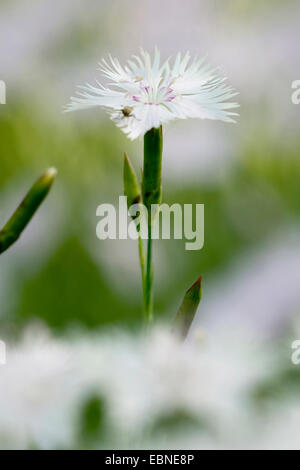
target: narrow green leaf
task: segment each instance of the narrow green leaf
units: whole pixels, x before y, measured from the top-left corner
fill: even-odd
[[[124,167],[123,171],[124,189],[124,195],[127,196],[127,200],[128,210],[132,205],[141,203],[141,192],[135,172],[133,167],[126,152],[124,154]],[[137,229],[139,236],[138,240],[139,244],[139,259],[140,263],[142,280],[143,290],[145,296],[145,272],[146,258],[145,251],[140,231],[140,224],[137,224]],[[137,221],[136,217],[131,217]]]
[[[7,250],[10,246],[16,242],[36,211],[47,195],[54,181],[58,171],[54,168],[48,168],[45,172],[33,185],[21,203],[0,232],[0,254]]]
[[[199,304],[201,299],[202,291],[202,276],[200,276],[194,284],[189,288],[185,294],[181,305],[175,318],[173,326],[173,331],[177,332],[184,340],[187,336],[192,323]]]
[[[123,171],[124,191],[125,196],[127,196],[127,200],[128,208],[130,208],[133,204],[137,204],[141,202],[141,192],[135,172],[133,167],[126,152],[124,154],[124,167]]]

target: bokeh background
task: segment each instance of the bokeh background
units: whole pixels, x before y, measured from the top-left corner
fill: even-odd
[[[1,257],[0,282],[0,337],[16,337],[32,322],[44,322],[54,335],[63,336],[73,330],[92,330],[112,326],[136,331],[141,323],[141,295],[137,248],[133,241],[99,241],[95,235],[97,206],[104,202],[116,203],[122,191],[122,156],[125,149],[131,157],[137,170],[142,166],[142,142],[130,142],[109,120],[103,111],[95,110],[63,115],[62,108],[79,84],[100,79],[96,62],[109,53],[125,60],[141,46],[151,51],[156,44],[164,57],[188,50],[194,55],[207,55],[210,63],[221,67],[239,92],[240,116],[236,125],[210,121],[180,121],[167,126],[164,133],[163,186],[164,202],[205,203],[205,247],[199,252],[185,251],[184,241],[155,241],[155,317],[168,322],[174,315],[184,292],[199,275],[203,274],[203,297],[193,328],[202,327],[212,336],[225,327],[252,338],[253,343],[284,343],[283,353],[288,368],[291,351],[287,335],[300,312],[300,203],[299,190],[300,162],[299,107],[291,102],[292,82],[299,78],[300,5],[298,0],[277,1],[239,0],[189,0],[184,2],[149,0],[21,0],[2,1],[0,5],[0,77],[7,85],[7,104],[0,106],[0,217],[3,224],[33,180],[48,166],[57,166],[59,174],[52,192],[18,243]]]

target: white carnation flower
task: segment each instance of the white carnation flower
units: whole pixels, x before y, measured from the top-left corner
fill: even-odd
[[[109,62],[103,59],[100,64],[100,70],[104,76],[110,80],[109,87],[105,87],[97,82],[97,86],[90,85],[80,86],[76,97],[71,97],[71,103],[66,107],[66,111],[70,111],[98,106],[104,107],[109,111],[111,118],[131,140],[143,135],[152,128],[156,128],[169,121],[176,119],[196,118],[220,120],[234,123],[232,116],[238,115],[230,110],[239,106],[237,103],[227,101],[238,94],[231,87],[226,84],[226,77],[218,76],[215,70],[208,66],[203,58],[190,61],[190,55],[188,51],[183,58],[179,52],[172,67],[168,60],[161,64],[159,50],[155,49],[154,60],[152,61],[149,53],[141,49],[141,56],[134,56],[123,68],[116,58],[109,57]]]

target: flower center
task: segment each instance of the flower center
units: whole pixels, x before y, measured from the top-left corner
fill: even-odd
[[[141,85],[139,95],[133,95],[132,99],[136,102],[140,102],[146,105],[158,105],[169,102],[173,101],[176,97],[176,95],[172,88],[166,86],[158,87],[152,87],[148,85],[147,86]]]

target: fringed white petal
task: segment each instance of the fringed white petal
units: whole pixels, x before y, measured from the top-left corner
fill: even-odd
[[[234,122],[233,117],[238,115],[231,109],[238,108],[238,103],[228,101],[238,94],[231,87],[226,84],[226,77],[219,74],[217,69],[213,69],[206,63],[204,58],[192,60],[188,51],[183,57],[179,51],[172,66],[170,66],[169,59],[161,63],[159,50],[155,48],[153,60],[148,52],[141,49],[140,56],[133,56],[123,68],[116,58],[109,56],[108,60],[102,59],[99,65],[102,73],[110,82],[107,89],[97,82],[97,86],[87,85],[80,87],[76,97],[72,97],[70,104],[66,107],[66,111],[70,111],[98,106],[110,109],[111,118],[131,140],[143,135],[150,129],[175,119],[199,118],[220,120],[228,122]],[[125,107],[130,109],[129,115],[124,112]]]

